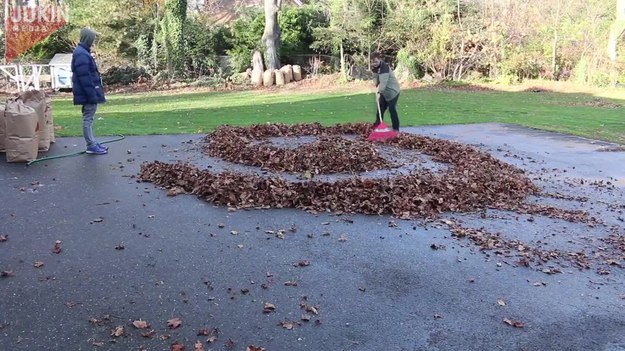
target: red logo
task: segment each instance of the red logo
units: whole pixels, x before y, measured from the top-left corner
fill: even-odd
[[[6,44],[5,58],[7,62],[14,60],[21,54],[56,31],[64,26],[68,21],[68,10],[66,6],[51,4],[44,4],[37,6],[13,6],[13,3],[8,5],[8,15],[5,22]]]

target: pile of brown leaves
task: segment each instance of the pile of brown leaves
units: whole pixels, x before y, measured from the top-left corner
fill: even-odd
[[[363,140],[348,140],[337,134],[353,134],[362,132],[359,125],[326,128],[318,124],[304,124],[290,127],[283,125],[258,125],[247,128],[239,127],[221,127],[206,137],[208,154],[231,162],[260,167],[274,171],[289,172],[308,172],[312,174],[326,174],[347,172],[351,173],[364,172],[393,167],[390,162],[381,157],[374,145]],[[268,142],[253,143],[271,137],[280,137],[307,136],[314,135],[319,137],[318,141],[295,148],[283,148],[277,147]]]
[[[309,210],[375,214],[391,214],[401,218],[430,217],[446,211],[468,211],[488,207],[515,209],[527,195],[536,194],[538,190],[522,171],[472,147],[451,141],[410,134],[402,134],[387,144],[398,148],[415,150],[431,156],[436,162],[443,162],[451,166],[444,172],[435,174],[429,171],[421,171],[407,175],[377,179],[356,178],[327,182],[312,180],[301,182],[292,182],[276,176],[264,177],[234,172],[215,173],[184,163],[172,164],[154,162],[141,165],[139,179],[170,189],[179,188],[213,203],[242,208],[249,207],[291,207]],[[302,163],[296,169],[285,163],[311,158],[311,155],[297,155],[271,162],[271,151],[261,151],[261,155],[255,155],[252,150],[272,150],[269,146],[260,144],[256,146],[252,142],[269,137],[286,137],[312,135],[328,137],[315,145],[302,147],[303,150],[317,150],[315,168],[321,172],[338,171],[321,165],[336,165],[333,159],[338,158],[344,160],[351,155],[337,156],[338,151],[325,152],[318,148],[333,142],[331,136],[354,135],[363,140],[372,128],[367,124],[346,124],[329,127],[324,127],[318,124],[282,125],[268,124],[249,127],[222,127],[206,137],[208,152],[233,162],[259,165],[282,170],[300,170],[312,166]],[[344,171],[358,168],[353,163]],[[369,169],[374,163],[359,169]],[[375,152],[372,143],[369,150]],[[289,154],[283,150],[281,155]]]

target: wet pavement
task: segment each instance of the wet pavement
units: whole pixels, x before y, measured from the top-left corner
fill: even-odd
[[[593,268],[583,271],[565,263],[550,263],[562,273],[546,274],[539,269],[518,267],[512,257],[481,251],[467,240],[455,238],[438,222],[405,221],[382,216],[315,214],[293,209],[240,210],[217,207],[189,195],[172,196],[148,183],[138,183],[135,178],[141,162],[183,160],[219,171],[227,168],[247,170],[200,154],[202,135],[130,137],[110,145],[108,156],[84,155],[27,165],[0,163],[0,234],[9,238],[0,244],[0,271],[10,271],[14,276],[0,278],[0,350],[170,350],[176,341],[192,351],[197,340],[201,341],[205,350],[245,350],[250,344],[272,350],[625,350],[625,273],[618,265],[593,262]],[[547,248],[601,252],[607,236],[622,225],[625,206],[625,152],[608,152],[610,144],[500,124],[408,128],[404,130],[469,143],[525,170],[541,189],[556,196],[529,199],[534,202],[586,210],[606,223],[596,227],[538,216],[490,210],[485,213],[445,214],[445,218]],[[81,138],[59,138],[47,156],[81,151]],[[218,338],[211,344],[198,330],[218,328]],[[137,330],[131,322],[142,319],[151,327]],[[183,322],[178,328],[168,329],[168,320],[178,318]],[[119,325],[125,329],[120,337],[110,335]],[[58,239],[62,252],[51,252]],[[265,314],[266,302],[276,307]],[[504,323],[523,323],[523,329]],[[141,336],[153,329],[151,337]]]

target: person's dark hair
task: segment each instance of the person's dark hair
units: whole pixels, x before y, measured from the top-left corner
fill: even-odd
[[[374,52],[370,54],[370,58],[371,60],[376,59],[376,58],[381,59],[381,56],[379,52]]]

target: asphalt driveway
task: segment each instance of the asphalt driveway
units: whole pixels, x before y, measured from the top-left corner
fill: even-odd
[[[404,221],[382,216],[315,214],[293,209],[239,210],[217,207],[188,195],[169,197],[165,191],[134,179],[142,162],[183,160],[218,170],[230,166],[200,154],[201,135],[131,137],[111,144],[109,155],[71,157],[30,165],[0,163],[0,234],[8,239],[0,243],[0,270],[11,276],[0,278],[0,350],[171,350],[174,343],[184,344],[191,351],[199,340],[205,350],[245,350],[249,345],[278,350],[625,350],[625,273],[616,263],[583,270],[562,264],[557,275],[516,265],[504,256],[482,252],[467,240],[455,239],[439,222]],[[500,124],[411,128],[405,130],[473,144],[527,171],[541,188],[564,196],[531,200],[572,208],[583,208],[604,221],[605,225],[595,227],[548,218],[493,211],[484,214],[450,214],[445,217],[547,247],[600,252],[606,235],[619,232],[625,206],[625,152],[615,151],[609,144]],[[49,155],[57,155],[82,150],[81,138],[58,138]],[[132,323],[141,319],[150,327],[138,330]],[[52,252],[56,241],[60,241],[60,253]],[[582,196],[586,201],[571,201]]]

